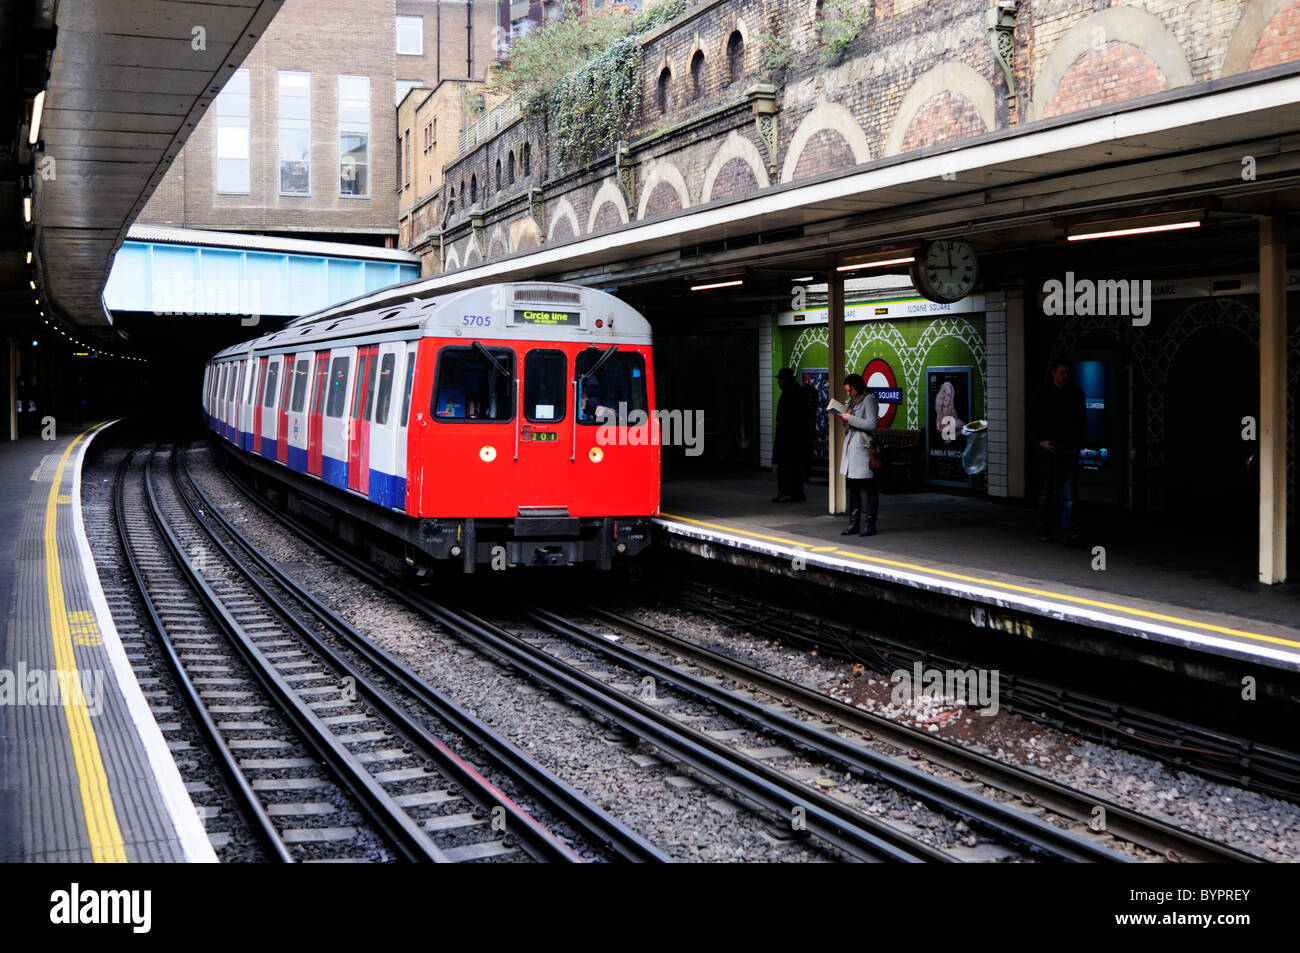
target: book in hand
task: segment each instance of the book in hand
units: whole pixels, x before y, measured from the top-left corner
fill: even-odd
[[[829,399],[826,409],[826,412],[830,414],[838,414],[847,412],[847,409],[843,403],[835,399]]]

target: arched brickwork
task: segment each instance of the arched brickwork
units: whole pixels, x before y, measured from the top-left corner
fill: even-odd
[[[505,233],[499,225],[494,230],[488,244],[488,258],[495,258],[502,257],[508,253],[508,248],[507,239]]]
[[[1038,68],[1029,118],[1035,120],[1120,101],[1192,83],[1191,70],[1179,41],[1157,16],[1137,7],[1111,7],[1092,15],[1066,32]]]
[[[638,206],[637,219],[687,208],[691,205],[688,187],[684,177],[675,164],[669,161],[658,160],[650,163],[640,187],[640,197]]]
[[[476,243],[475,239],[472,234],[467,241],[463,258],[465,268],[471,267],[482,262],[482,257]]]
[[[781,181],[785,182],[870,161],[871,151],[867,138],[853,114],[845,107],[837,103],[824,101],[818,103],[801,121],[790,141],[781,175]]]
[[[460,256],[454,246],[447,246],[445,254],[445,261],[444,272],[450,272],[460,269]]]
[[[1232,35],[1220,75],[1228,76],[1285,62],[1300,59],[1300,26],[1297,22],[1300,17],[1300,0],[1249,0],[1240,17]]]
[[[587,229],[588,234],[600,229],[611,228],[628,222],[629,218],[628,210],[622,192],[613,179],[606,179],[597,192],[592,202],[592,207]]]
[[[547,242],[563,241],[576,237],[581,234],[577,215],[570,201],[566,198],[560,198],[554,207],[549,218]]]
[[[715,153],[706,171],[701,194],[701,202],[708,202],[717,198],[729,197],[749,191],[764,188],[770,184],[762,158],[757,148],[752,142],[733,131]],[[738,165],[732,165],[733,161],[747,167],[748,176]],[[747,181],[752,177],[752,184]]]
[[[942,63],[923,74],[913,84],[901,103],[885,147],[885,155],[894,155],[911,150],[953,141],[994,129],[996,125],[995,93],[993,87],[983,75],[964,63],[951,61]]]
[[[520,251],[539,247],[542,243],[541,236],[536,222],[532,216],[528,214],[510,224],[510,246],[512,251]]]

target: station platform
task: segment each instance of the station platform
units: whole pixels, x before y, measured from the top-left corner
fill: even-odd
[[[112,423],[94,426],[50,442],[35,438],[0,444],[0,666],[0,861],[69,862],[216,862],[216,857],[162,734],[124,652],[97,575],[81,512],[81,469],[90,441]]]
[[[870,592],[918,606],[943,605],[949,617],[959,612],[972,624],[1035,638],[1037,627],[1073,625],[1176,646],[1235,662],[1244,661],[1300,672],[1300,585],[1262,586],[1249,578],[1249,554],[1220,549],[1214,541],[1196,542],[1195,536],[1154,533],[1125,513],[1084,514],[1082,540],[1074,547],[1039,541],[1033,506],[941,492],[881,493],[877,536],[839,536],[847,518],[827,513],[826,482],[806,484],[808,502],[775,504],[775,475],[751,469],[664,477],[660,520],[661,545],[789,576]],[[1098,546],[1104,550],[1104,569],[1097,568]]]

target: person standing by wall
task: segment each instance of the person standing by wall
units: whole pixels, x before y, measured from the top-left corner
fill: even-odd
[[[868,390],[861,375],[855,373],[845,376],[845,388],[848,399],[847,412],[837,415],[846,428],[840,471],[845,475],[850,522],[840,535],[875,536],[879,499],[879,493],[870,463],[869,441],[878,424],[879,409],[876,395]],[[867,508],[865,526],[862,522],[861,496],[865,492],[867,496]]]
[[[1035,395],[1030,408],[1029,427],[1031,438],[1035,445],[1038,474],[1038,530],[1042,541],[1051,541],[1053,537],[1052,499],[1054,494],[1058,500],[1065,546],[1077,545],[1080,537],[1074,511],[1078,484],[1078,455],[1084,441],[1086,416],[1084,396],[1080,388],[1070,383],[1070,367],[1065,361],[1053,360],[1048,365],[1048,378]]]
[[[811,430],[809,426],[807,402],[803,387],[796,379],[793,370],[789,367],[780,369],[776,378],[782,392],[777,405],[773,452],[773,462],[777,472],[778,494],[772,501],[778,503],[806,501],[803,484],[810,449]]]

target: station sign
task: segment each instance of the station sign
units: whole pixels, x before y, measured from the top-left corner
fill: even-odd
[[[896,375],[890,364],[882,359],[876,358],[867,363],[861,374],[868,389],[876,395],[878,404],[878,427],[888,428],[892,423],[902,399],[902,392],[898,384]]]
[[[845,309],[845,323],[954,314],[979,313],[985,311],[985,297],[981,295],[972,295],[953,303],[934,302],[921,297],[867,302],[847,305]],[[778,315],[778,325],[783,326],[794,326],[828,324],[827,308],[822,308],[783,312]]]

